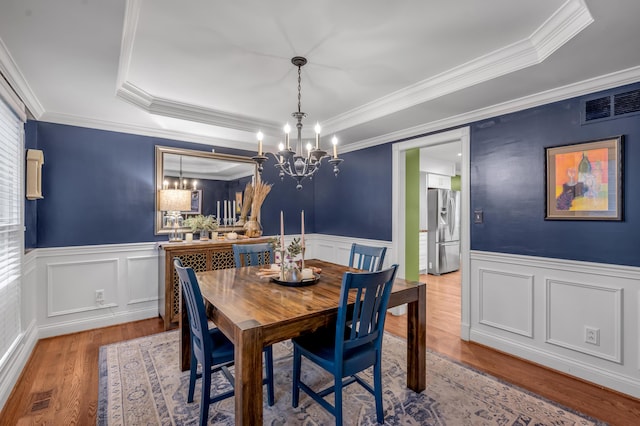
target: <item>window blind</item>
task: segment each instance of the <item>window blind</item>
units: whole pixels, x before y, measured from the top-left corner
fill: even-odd
[[[23,122],[14,112],[0,92],[0,367],[2,366],[21,333],[21,305],[20,301],[21,263],[23,248],[22,237],[23,227],[21,217],[21,176],[22,170]]]

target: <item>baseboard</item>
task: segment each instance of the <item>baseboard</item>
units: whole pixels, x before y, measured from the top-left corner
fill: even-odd
[[[584,363],[549,351],[544,351],[539,348],[508,340],[495,335],[472,329],[470,335],[472,341],[484,345],[529,361],[583,380],[601,386],[629,395],[636,398],[640,398],[640,384],[637,379],[616,373],[610,370],[605,370],[593,365]]]
[[[26,329],[13,351],[9,355],[7,360],[0,373],[0,409],[4,406],[20,376],[38,340],[38,328],[34,319]]]
[[[105,327],[124,323],[157,317],[159,315],[157,306],[155,307],[118,313],[109,314],[96,317],[86,318],[75,321],[70,321],[49,325],[39,326],[38,338],[44,338],[73,333],[90,329]]]

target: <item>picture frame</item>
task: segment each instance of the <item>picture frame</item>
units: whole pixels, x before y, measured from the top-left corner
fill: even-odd
[[[202,208],[202,190],[191,190],[191,210],[187,211],[182,211],[181,214],[201,214]]]
[[[239,191],[241,192],[235,192],[235,196],[236,204],[235,202],[236,209],[235,213],[237,214],[241,214],[243,199],[243,192]]]
[[[575,144],[545,148],[546,172],[546,220],[597,220],[622,221],[622,153],[623,135]]]

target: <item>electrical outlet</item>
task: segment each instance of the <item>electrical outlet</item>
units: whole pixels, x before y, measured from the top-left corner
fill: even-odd
[[[585,342],[591,344],[599,346],[600,330],[597,328],[586,326],[585,327]]]
[[[103,304],[104,302],[104,289],[100,289],[95,291],[95,302],[98,304]]]

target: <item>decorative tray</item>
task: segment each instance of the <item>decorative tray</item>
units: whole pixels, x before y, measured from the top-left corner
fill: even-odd
[[[320,279],[320,274],[314,274],[314,278],[303,279],[302,281],[285,281],[281,280],[277,277],[271,277],[270,280],[280,285],[292,287],[300,287],[309,286],[317,283]]]

